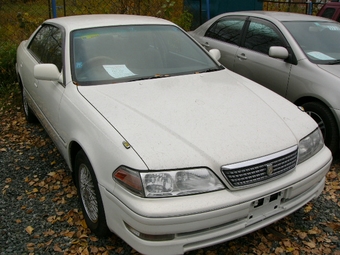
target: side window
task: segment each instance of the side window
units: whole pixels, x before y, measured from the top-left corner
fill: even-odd
[[[326,8],[321,16],[327,18],[332,19],[333,16],[335,12],[335,8]]]
[[[245,22],[245,20],[243,19],[233,17],[229,17],[227,18],[221,19],[214,23],[207,31],[205,35],[207,37],[208,37],[225,42],[233,44],[239,44],[242,29]]]
[[[272,26],[271,25],[261,21],[257,20],[254,20],[250,22],[246,35],[244,47],[256,51],[266,54],[268,54],[270,46],[282,46],[284,47],[285,45],[278,31]]]
[[[60,72],[62,68],[62,33],[59,28],[49,25],[45,25],[36,34],[28,47],[29,50],[32,54],[37,60],[38,62],[43,63],[50,63],[55,64],[58,68]]]

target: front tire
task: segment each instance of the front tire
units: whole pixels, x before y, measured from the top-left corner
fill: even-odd
[[[30,123],[36,123],[37,121],[37,119],[35,115],[32,110],[28,104],[26,93],[25,89],[23,87],[22,89],[22,103],[25,116],[26,120]]]
[[[107,226],[105,214],[103,205],[96,177],[91,164],[83,149],[77,153],[75,160],[75,176],[79,199],[86,223],[90,230],[96,235],[100,237],[107,236],[110,232]]]
[[[337,124],[335,119],[332,113],[327,106],[317,102],[309,102],[302,105],[305,110],[317,123],[322,133],[324,138],[325,144],[331,151],[333,155],[334,156],[335,156],[339,148],[339,132]]]

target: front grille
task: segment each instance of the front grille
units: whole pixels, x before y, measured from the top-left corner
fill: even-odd
[[[297,163],[297,159],[298,151],[296,147],[268,156],[254,160],[239,163],[231,165],[227,165],[222,167],[222,171],[227,180],[232,186],[234,188],[241,188],[250,186],[254,186],[267,181],[273,178],[277,178],[277,177],[294,169]]]

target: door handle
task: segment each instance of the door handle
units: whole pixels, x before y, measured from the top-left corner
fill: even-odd
[[[239,54],[236,56],[241,60],[247,60],[247,58],[245,54],[243,53]]]

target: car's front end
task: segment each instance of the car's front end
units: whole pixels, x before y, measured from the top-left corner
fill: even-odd
[[[242,78],[242,84],[234,81],[239,76],[223,70],[213,74],[163,79],[156,82],[135,82],[121,88],[105,86],[98,87],[95,91],[89,87],[79,87],[80,93],[93,103],[94,107],[104,115],[110,123],[116,123],[115,128],[123,131],[126,150],[135,150],[146,166],[141,169],[133,168],[125,161],[112,169],[110,181],[108,173],[101,181],[100,188],[109,228],[120,236],[135,249],[146,254],[178,254],[230,240],[270,224],[288,215],[319,195],[323,190],[326,174],[329,169],[332,158],[330,152],[324,145],[320,131],[307,114],[277,95]],[[109,109],[120,109],[120,114],[115,114]],[[254,103],[260,98],[268,103]],[[147,91],[153,86],[153,94]],[[167,88],[168,83],[173,85],[171,89]],[[217,80],[230,80],[223,83]],[[212,107],[216,105],[224,106],[219,108]],[[105,165],[111,164],[109,158]],[[227,97],[230,92],[234,97]],[[172,104],[177,97],[176,105]],[[186,82],[186,86],[180,85]],[[267,114],[255,114],[261,112]]]
[[[293,171],[272,181],[246,189],[234,190],[226,184],[226,179],[222,180],[226,187],[212,192],[200,194],[175,197],[145,197],[137,196],[126,189],[125,185],[117,185],[113,193],[101,185],[101,190],[108,220],[108,226],[122,237],[126,242],[139,251],[146,254],[182,254],[187,251],[212,245],[233,239],[268,225],[290,214],[320,194],[324,188],[325,176],[331,164],[329,150],[324,146],[318,153],[311,158],[297,165]],[[156,172],[148,175],[159,176],[159,182],[163,187],[158,186],[156,190],[166,190],[168,181],[161,178],[162,173]],[[265,172],[271,161],[263,161]],[[115,172],[113,177],[119,179],[120,175]],[[174,183],[179,182],[175,178]],[[256,159],[260,162],[263,159]]]

